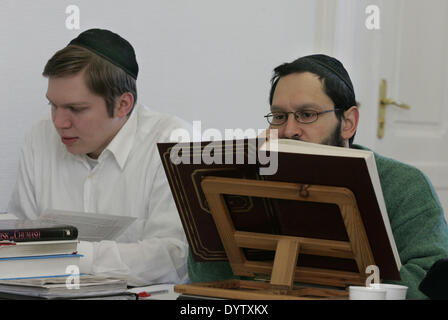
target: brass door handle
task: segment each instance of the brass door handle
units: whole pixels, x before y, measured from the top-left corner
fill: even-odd
[[[410,106],[406,104],[402,103],[401,104],[396,102],[392,99],[383,99],[379,102],[383,105],[394,105],[401,108],[409,110],[410,108]]]
[[[386,112],[386,106],[389,105],[394,105],[400,108],[408,110],[410,109],[410,106],[406,104],[402,103],[398,103],[394,100],[390,98],[387,98],[387,83],[385,79],[382,79],[381,84],[380,82],[379,99],[379,103],[378,108],[379,106],[378,115],[378,122],[377,135],[379,139],[382,139],[384,135],[385,118]]]

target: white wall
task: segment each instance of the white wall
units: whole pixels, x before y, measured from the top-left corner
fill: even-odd
[[[318,0],[319,6],[318,25],[323,36],[318,43],[322,50],[343,60],[354,84],[357,100],[361,102],[360,117],[355,142],[368,147],[383,155],[396,159],[419,168],[429,177],[438,195],[448,221],[448,150],[445,146],[448,136],[448,65],[446,58],[448,52],[447,29],[448,4],[446,0],[431,0],[423,2],[419,0]],[[387,79],[387,97],[411,105],[411,110],[404,110],[388,105],[386,114],[385,135],[382,139],[377,138],[379,85],[381,79]],[[364,26],[367,19],[366,8],[373,5],[378,7],[378,29],[369,29]]]
[[[41,76],[44,65],[54,52],[62,48],[82,31],[93,27],[106,28],[118,33],[131,42],[135,48],[140,68],[138,83],[139,101],[163,111],[175,114],[189,121],[202,120],[202,131],[206,128],[249,128],[260,129],[265,127],[263,115],[267,113],[269,81],[273,68],[279,64],[313,52],[315,40],[317,5],[313,0],[151,0],[146,1],[66,0],[0,0],[0,208],[0,212],[6,211],[17,171],[20,146],[29,127],[48,110],[45,97],[47,80]],[[80,30],[68,30],[65,26],[66,15],[65,10],[68,5],[77,5],[80,10]]]

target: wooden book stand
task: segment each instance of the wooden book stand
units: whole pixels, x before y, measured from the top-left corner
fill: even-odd
[[[340,187],[314,186],[306,186],[296,183],[215,177],[206,177],[202,182],[202,187],[234,275],[252,277],[258,274],[270,275],[270,283],[244,280],[226,280],[174,286],[177,293],[233,299],[348,299],[348,292],[344,290],[294,285],[294,282],[308,283],[327,286],[345,287],[350,284],[364,285],[366,277],[364,273],[368,265],[375,265],[374,259],[354,195],[349,189]],[[235,229],[222,194],[329,203],[333,203],[339,206],[349,241],[339,241],[239,231]],[[355,259],[359,272],[352,272],[296,266],[299,253],[342,258]],[[246,259],[243,248],[247,248],[276,251],[274,261],[251,261]]]

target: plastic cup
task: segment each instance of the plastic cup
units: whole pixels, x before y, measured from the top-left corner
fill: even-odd
[[[386,290],[386,295],[385,299],[388,300],[405,300],[408,287],[406,286],[393,284],[375,283],[371,284],[370,283],[370,287],[378,289],[382,289]]]
[[[352,300],[385,300],[386,296],[386,289],[382,289],[378,288],[361,286],[349,286],[349,299]]]

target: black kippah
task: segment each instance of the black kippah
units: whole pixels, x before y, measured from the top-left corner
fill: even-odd
[[[326,55],[320,54],[314,54],[316,55],[311,55],[300,58],[306,60],[316,63],[330,71],[346,84],[349,89],[354,93],[354,89],[349,75],[341,62],[336,59]]]
[[[69,45],[75,45],[83,47],[104,58],[118,67],[122,69],[132,77],[137,80],[138,70],[138,66],[134,50],[129,42],[118,35],[110,31],[101,29],[90,29],[78,35],[78,37],[70,41]]]

